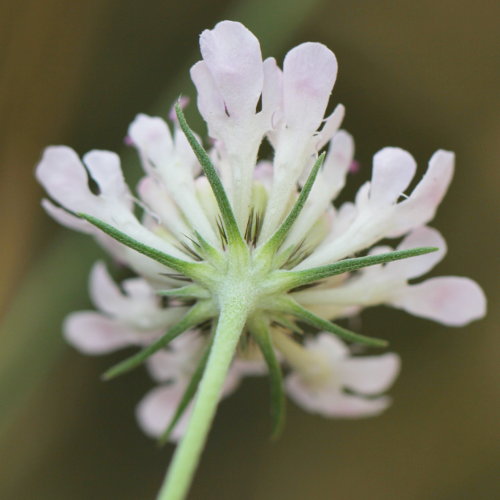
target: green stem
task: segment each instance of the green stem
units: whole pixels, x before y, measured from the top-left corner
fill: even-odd
[[[239,339],[247,318],[247,305],[245,300],[234,298],[222,305],[221,311],[213,344],[208,360],[206,368],[197,393],[191,418],[185,435],[176,451],[164,482],[158,495],[157,500],[181,500],[185,498],[192,480],[218,404],[221,391],[223,385]]]

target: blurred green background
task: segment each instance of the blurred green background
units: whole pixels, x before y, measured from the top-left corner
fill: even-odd
[[[487,319],[461,329],[451,329],[389,309],[367,310],[362,316],[362,332],[387,338],[403,358],[403,372],[394,389],[394,406],[381,418],[359,421],[330,421],[306,414],[289,404],[288,425],[281,441],[269,443],[268,390],[266,379],[245,381],[239,392],[221,405],[190,499],[424,500],[499,499],[500,429],[498,310],[498,217],[499,89],[498,40],[499,2],[479,0],[403,1],[324,0],[254,1],[203,0],[194,2],[115,0],[4,0],[0,2],[0,209],[2,223],[0,299],[0,500],[132,500],[154,498],[173,448],[161,450],[141,433],[134,422],[134,406],[151,384],[143,371],[110,383],[99,382],[99,374],[124,354],[97,358],[83,357],[65,346],[59,331],[65,313],[89,306],[86,281],[91,262],[103,254],[89,239],[60,229],[38,208],[42,192],[33,179],[33,168],[45,144],[65,143],[82,153],[92,148],[122,150],[127,125],[140,110],[165,114],[178,93],[194,94],[186,69],[198,59],[197,34],[224,18],[244,21],[261,39],[264,55],[282,57],[290,47],[307,40],[322,41],[335,51],[341,67],[332,100],[347,105],[346,128],[354,135],[362,171],[351,179],[351,193],[369,174],[370,157],[384,145],[398,145],[411,151],[420,163],[420,174],[433,151],[440,147],[457,151],[457,169],[453,185],[433,225],[445,233],[450,253],[435,273],[469,275],[485,288],[491,308]],[[124,151],[125,170],[137,179],[137,160]]]

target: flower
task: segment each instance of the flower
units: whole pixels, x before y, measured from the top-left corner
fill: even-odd
[[[184,434],[165,487],[180,499],[185,494],[219,400],[234,390],[244,376],[269,374],[274,435],[282,429],[285,390],[303,408],[332,418],[376,415],[387,407],[389,399],[382,395],[399,373],[399,358],[393,353],[354,357],[345,342],[381,348],[386,342],[352,332],[330,321],[357,313],[363,308],[384,303],[451,326],[460,326],[484,316],[487,303],[480,287],[468,278],[444,277],[413,283],[443,258],[447,247],[437,231],[426,226],[432,220],[453,176],[454,154],[440,149],[431,157],[427,171],[411,192],[406,193],[415,176],[416,162],[408,152],[390,146],[374,155],[371,179],[361,186],[353,203],[334,203],[354,162],[354,142],[350,134],[340,128],[345,110],[340,104],[324,118],[337,73],[335,54],[321,43],[302,43],[287,53],[281,70],[274,58],[263,59],[257,38],[239,22],[223,21],[200,36],[201,59],[191,69],[199,111],[207,124],[211,147],[205,151],[198,136],[191,130],[178,103],[170,126],[161,118],[139,114],[129,128],[126,142],[137,149],[144,173],[134,197],[124,181],[118,156],[108,151],[91,151],[81,159],[65,145],[46,148],[35,174],[53,201],[43,200],[44,210],[65,226],[91,234],[118,261],[139,275],[118,287],[99,263],[91,273],[91,294],[99,312],[79,312],[69,316],[65,324],[66,337],[77,348],[92,355],[133,344],[143,349],[106,372],[107,379],[120,375],[145,362],[158,385],[138,405],[138,419],[147,434],[176,440]],[[258,157],[262,141],[268,140],[274,151],[272,159]],[[382,240],[403,238],[396,248],[375,245]],[[282,368],[289,371],[283,383]]]

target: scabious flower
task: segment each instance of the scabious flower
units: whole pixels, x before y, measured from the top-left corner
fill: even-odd
[[[467,278],[444,277],[413,283],[445,257],[445,242],[437,231],[425,225],[432,220],[453,176],[454,154],[440,149],[431,157],[427,171],[411,192],[407,191],[415,176],[416,164],[411,154],[398,148],[385,148],[374,156],[371,180],[361,186],[353,203],[334,204],[354,163],[354,140],[340,127],[345,111],[341,104],[324,118],[337,73],[336,56],[321,43],[303,43],[287,53],[281,70],[274,58],[262,59],[258,39],[240,23],[225,21],[202,33],[200,40],[202,59],[191,68],[199,110],[207,125],[211,147],[205,150],[185,119],[179,102],[169,125],[161,118],[139,114],[128,129],[127,142],[137,148],[144,172],[134,197],[124,181],[118,156],[108,151],[91,151],[81,159],[67,146],[47,147],[37,168],[37,177],[53,200],[42,201],[47,212],[65,226],[91,234],[119,262],[139,275],[116,285],[101,262],[91,272],[90,293],[99,312],[74,312],[65,322],[65,336],[75,347],[89,354],[100,354],[135,344],[143,349],[105,373],[111,379],[145,362],[158,385],[141,401],[136,415],[147,434],[181,441],[160,498],[184,498],[219,400],[233,391],[245,375],[269,375],[273,429],[276,435],[282,427],[285,392],[304,409],[330,417],[359,417],[379,414],[390,404],[384,393],[399,373],[400,358],[393,353],[354,356],[350,345],[382,348],[386,342],[352,332],[330,321],[356,314],[364,307],[385,304],[452,326],[462,326],[485,315],[485,298],[479,286]],[[275,151],[270,159],[258,157],[262,141],[267,140]],[[396,250],[378,241],[403,237]]]

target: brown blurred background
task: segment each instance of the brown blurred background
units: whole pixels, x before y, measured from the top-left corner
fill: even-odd
[[[42,192],[33,179],[33,168],[45,144],[65,143],[82,153],[93,147],[123,151],[126,171],[137,178],[137,160],[122,147],[127,125],[139,111],[163,113],[180,92],[193,96],[186,69],[197,59],[197,35],[224,17],[243,21],[261,38],[264,54],[281,58],[291,46],[306,40],[322,41],[335,51],[341,68],[332,100],[347,106],[346,128],[355,136],[362,172],[351,179],[351,192],[369,173],[370,157],[384,145],[398,145],[411,151],[420,163],[420,174],[433,151],[440,147],[457,151],[457,171],[452,187],[433,225],[445,233],[450,253],[436,273],[468,275],[484,286],[490,302],[489,318],[461,329],[450,329],[388,309],[370,310],[362,315],[363,332],[388,338],[403,358],[403,372],[393,392],[394,406],[381,418],[354,422],[330,421],[305,414],[290,403],[287,430],[279,443],[269,443],[268,390],[265,380],[249,381],[221,407],[190,498],[232,500],[330,500],[459,500],[500,498],[498,474],[500,439],[498,300],[498,200],[499,106],[498,24],[500,3],[482,0],[402,1],[307,0],[201,1],[195,2],[112,0],[1,0],[0,5],[0,177],[1,251],[0,310],[3,316],[0,337],[0,499],[13,500],[151,499],[157,491],[172,449],[161,450],[141,434],[134,421],[134,405],[152,384],[143,372],[104,385],[98,374],[124,354],[99,359],[82,356],[63,345],[59,327],[66,312],[87,307],[86,277],[92,261],[103,254],[86,238],[60,229],[38,207]]]

